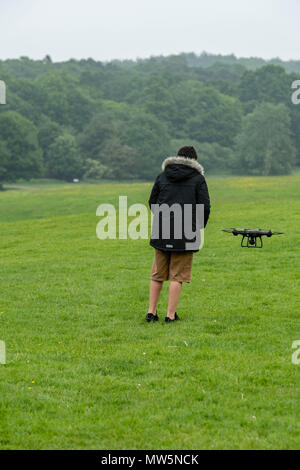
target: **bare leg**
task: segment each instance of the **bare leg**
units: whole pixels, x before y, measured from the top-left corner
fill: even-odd
[[[149,305],[148,313],[156,314],[156,307],[160,294],[162,287],[163,283],[164,282],[151,280],[150,283]]]
[[[173,320],[174,319],[177,306],[180,296],[181,291],[182,283],[175,281],[170,281],[169,292],[168,311],[167,316]]]

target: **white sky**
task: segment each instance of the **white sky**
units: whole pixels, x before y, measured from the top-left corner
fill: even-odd
[[[49,53],[54,61],[92,57],[96,60],[120,59],[175,54],[182,52],[194,52],[199,55],[203,50],[213,53],[229,54],[233,53],[239,57],[258,56],[266,59],[277,57],[284,59],[300,59],[300,0],[59,0],[0,0],[0,59],[15,58],[24,55],[34,59],[41,59]]]

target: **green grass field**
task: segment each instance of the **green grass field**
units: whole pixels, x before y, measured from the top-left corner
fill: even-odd
[[[7,345],[7,365],[0,365],[0,449],[300,449],[300,366],[292,363],[292,342],[300,339],[299,293],[300,285],[300,174],[287,177],[252,178],[207,178],[213,209],[205,235],[205,247],[195,256],[192,283],[184,286],[178,312],[183,321],[173,324],[163,324],[167,303],[167,284],[164,288],[158,307],[159,324],[146,324],[149,274],[154,253],[147,240],[99,240],[96,236],[96,207],[103,202],[117,204],[119,195],[128,195],[128,203],[147,202],[151,185],[146,183],[128,184],[31,185],[26,189],[11,189],[0,193],[1,245],[0,337]],[[263,250],[239,248],[240,239],[221,232],[222,227],[251,226],[284,231],[284,235],[265,240]]]

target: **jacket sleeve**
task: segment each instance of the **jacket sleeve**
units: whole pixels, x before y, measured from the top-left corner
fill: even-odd
[[[210,199],[207,185],[204,177],[199,182],[196,187],[196,202],[199,204],[203,204],[204,206],[204,227],[206,227],[209,218],[210,212]]]
[[[152,188],[152,190],[150,196],[149,201],[148,201],[150,209],[151,209],[151,205],[156,203],[158,199],[160,189],[159,188],[158,177],[157,177],[155,182]]]

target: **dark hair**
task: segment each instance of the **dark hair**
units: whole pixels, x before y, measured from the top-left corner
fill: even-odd
[[[177,156],[183,156],[183,157],[197,160],[197,154],[195,148],[192,146],[184,146],[178,150]]]

